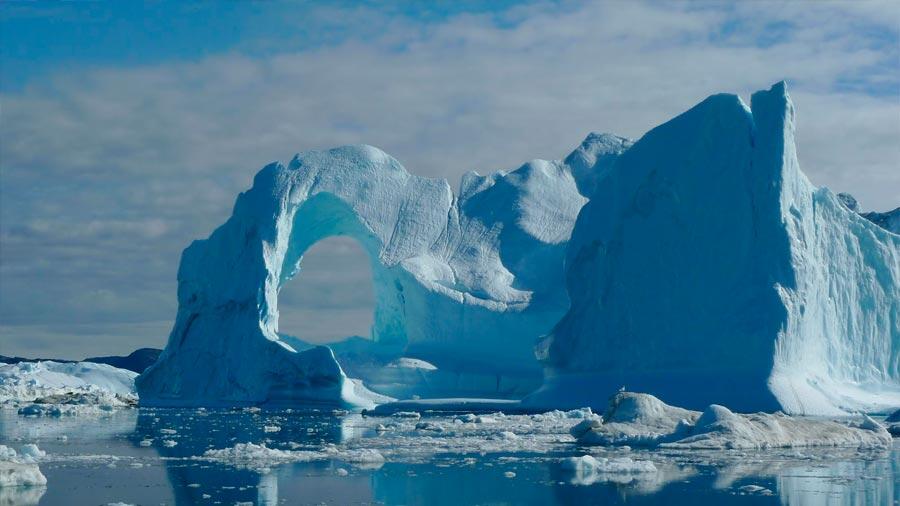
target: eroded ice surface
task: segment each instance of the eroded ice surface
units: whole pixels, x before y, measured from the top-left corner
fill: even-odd
[[[783,82],[754,94],[749,108],[736,95],[715,95],[642,137],[597,181],[596,189],[578,217],[567,252],[567,280],[572,308],[537,348],[548,365],[546,384],[529,402],[536,406],[591,406],[603,408],[606,393],[620,387],[653,393],[678,405],[700,410],[718,402],[738,411],[779,410],[802,414],[839,414],[859,411],[883,413],[900,405],[900,236],[849,210],[828,188],[815,188],[800,170],[794,139],[795,111]]]

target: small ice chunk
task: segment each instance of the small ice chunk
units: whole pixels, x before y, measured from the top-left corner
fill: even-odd
[[[27,457],[35,460],[46,456],[46,451],[40,450],[36,444],[26,444],[21,448],[20,453],[23,457]]]
[[[415,426],[416,430],[426,431],[443,432],[445,428],[439,424],[433,422],[427,421],[418,422]]]
[[[772,491],[764,487],[757,485],[746,485],[738,488],[741,493],[748,494],[771,495],[773,494]]]
[[[587,485],[601,481],[612,481],[614,475],[634,475],[656,473],[658,468],[650,461],[633,460],[627,457],[610,459],[601,457],[597,458],[590,455],[584,455],[580,457],[570,457],[562,461],[562,468],[574,474],[571,480],[572,484]]]

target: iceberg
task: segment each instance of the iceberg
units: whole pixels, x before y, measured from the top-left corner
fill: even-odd
[[[18,405],[30,403],[37,403],[21,408],[20,412],[27,415],[60,414],[75,414],[79,411],[91,411],[99,406],[112,407],[123,407],[135,405],[137,400],[134,383],[137,374],[131,371],[114,367],[109,365],[86,362],[70,362],[40,361],[0,365],[0,405]]]
[[[581,406],[602,407],[606,393],[621,388],[652,393],[678,406],[698,410],[720,403],[742,412],[782,410],[791,414],[838,415],[856,412],[886,412],[900,405],[900,236],[851,210],[830,189],[814,187],[800,170],[794,138],[795,113],[784,82],[754,94],[749,108],[737,95],[716,95],[644,135],[599,176],[589,202],[580,212],[570,240],[566,260],[566,281],[572,306],[556,326],[538,342],[537,352],[546,365],[545,384],[523,404],[561,408]]]
[[[896,230],[898,213],[860,213],[854,198],[813,186],[800,169],[794,139],[794,108],[783,82],[753,95],[749,108],[737,95],[717,94],[633,142],[610,134],[592,134],[563,161],[534,160],[513,171],[464,175],[456,195],[446,181],[412,176],[398,161],[374,147],[361,145],[297,154],[289,164],[270,163],[255,176],[252,188],[239,196],[230,219],[204,240],[195,241],[183,253],[178,275],[178,314],[164,352],[136,381],[142,404],[151,406],[320,405],[366,410],[393,398],[412,399],[385,407],[381,411],[453,408],[488,410],[501,406],[521,412],[606,406],[606,393],[621,388],[649,392],[691,411],[724,404],[739,412],[782,410],[790,414],[845,415],[857,412],[884,413],[900,405],[900,237]],[[346,235],[358,241],[369,258],[376,297],[374,323],[369,336],[322,347],[279,332],[278,292],[298,274],[307,248],[332,235]]]
[[[563,280],[566,245],[577,216],[586,199],[579,189],[593,186],[591,166],[602,173],[631,143],[623,138],[598,134],[590,136],[566,162],[535,160],[515,170],[482,176],[472,171],[463,177],[457,197],[446,181],[411,176],[398,161],[372,146],[351,146],[296,155],[288,165],[270,163],[255,176],[252,188],[238,197],[232,217],[206,240],[195,241],[183,253],[178,274],[178,314],[164,352],[136,381],[143,406],[329,404],[358,408],[372,405],[371,395],[353,393],[361,385],[346,374],[355,364],[341,358],[340,349],[315,348],[298,338],[279,333],[278,291],[298,273],[306,249],[333,234],[355,238],[369,256],[376,298],[374,321],[365,354],[379,366],[402,358],[423,360],[435,368],[422,370],[421,389],[498,396],[523,395],[541,383],[542,367],[533,355],[533,343],[557,322],[569,305]],[[389,385],[393,376],[410,372],[411,367],[367,368],[375,383]]]

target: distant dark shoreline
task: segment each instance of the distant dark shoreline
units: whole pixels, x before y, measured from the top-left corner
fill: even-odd
[[[112,356],[90,357],[83,360],[71,360],[48,358],[37,358],[9,357],[0,355],[0,363],[11,364],[45,361],[49,360],[62,363],[88,362],[106,364],[119,368],[130,370],[137,373],[141,373],[148,367],[154,363],[159,356],[162,350],[153,348],[141,348],[126,356]]]

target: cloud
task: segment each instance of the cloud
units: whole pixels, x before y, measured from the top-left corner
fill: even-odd
[[[180,249],[226,220],[236,193],[248,187],[255,171],[272,160],[286,161],[297,151],[355,143],[373,144],[396,156],[412,173],[457,181],[464,171],[514,167],[531,158],[561,158],[590,131],[608,131],[635,137],[715,92],[749,93],[787,78],[798,109],[800,163],[815,183],[854,193],[866,208],[887,209],[900,203],[900,6],[895,3],[658,3],[529,4],[495,12],[460,14],[428,21],[372,8],[324,9],[302,19],[283,16],[302,33],[309,22],[340,24],[339,35],[302,50],[278,37],[247,39],[245,46],[198,59],[131,66],[71,67],[1,96],[3,120],[0,124],[0,321],[16,325],[158,321],[175,315],[175,275]],[[115,295],[91,308],[92,295],[104,289]],[[325,288],[331,278],[325,275],[308,283]]]

